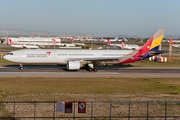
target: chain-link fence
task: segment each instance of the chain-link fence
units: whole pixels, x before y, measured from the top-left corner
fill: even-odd
[[[106,120],[110,119],[114,120],[123,119],[139,119],[153,119],[158,118],[158,120],[161,119],[180,119],[180,101],[87,101],[83,103],[83,105],[76,101],[68,102],[67,103],[71,103],[71,106],[66,105],[66,104],[66,102],[60,102],[65,104],[59,105],[60,101],[8,101],[6,102],[0,102],[0,119],[19,120],[45,120],[43,119],[50,120],[61,120],[59,119],[68,120],[73,119],[82,120],[80,119],[87,120],[96,120],[101,119]],[[71,109],[71,110],[68,114],[66,111],[66,107],[70,107],[67,109]],[[79,111],[81,108],[86,110],[80,113]]]

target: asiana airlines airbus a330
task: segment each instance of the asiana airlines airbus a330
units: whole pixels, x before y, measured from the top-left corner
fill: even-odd
[[[94,65],[110,63],[113,64],[120,64],[129,63],[145,59],[152,56],[163,53],[163,51],[159,50],[158,50],[165,33],[166,29],[159,29],[140,49],[136,50],[83,50],[74,50],[70,49],[66,50],[62,49],[24,49],[12,51],[5,55],[4,58],[5,59],[12,62],[19,63],[20,65],[20,69],[23,69],[23,64],[54,64],[67,65],[67,69],[70,70],[78,70],[83,67],[84,67],[89,71],[97,71],[97,68],[94,67]]]

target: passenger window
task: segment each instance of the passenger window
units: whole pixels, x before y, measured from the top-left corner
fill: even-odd
[[[13,53],[9,53],[6,55],[13,55]]]

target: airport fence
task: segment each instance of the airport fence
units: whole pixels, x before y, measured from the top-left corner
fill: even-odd
[[[63,119],[68,120],[72,119],[75,120],[75,119],[79,120],[83,119],[84,120],[88,119],[89,120],[108,120],[129,119],[127,120],[134,119],[148,119],[166,119],[179,119],[180,117],[180,101],[92,101],[80,102],[74,101],[70,102],[48,101],[7,101],[5,102],[0,102],[0,119],[19,120],[56,120]]]

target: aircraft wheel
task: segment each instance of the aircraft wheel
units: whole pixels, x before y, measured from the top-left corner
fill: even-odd
[[[23,70],[25,68],[21,67],[20,66],[20,70]]]
[[[96,72],[99,70],[96,68],[94,68],[93,71]]]
[[[89,70],[91,73],[93,69],[91,68],[89,68]]]

